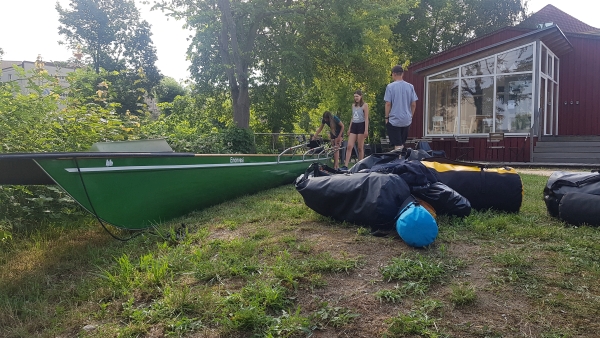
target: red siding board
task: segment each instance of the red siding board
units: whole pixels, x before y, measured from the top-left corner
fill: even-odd
[[[596,94],[600,89],[600,82],[598,78],[600,71],[600,59],[595,55],[600,55],[600,40],[596,38],[585,38],[577,36],[567,36],[574,48],[573,52],[561,57],[559,105],[559,135],[600,135],[600,95]],[[568,105],[563,105],[566,100]],[[581,102],[577,106],[576,101]],[[574,104],[570,105],[572,100]]]

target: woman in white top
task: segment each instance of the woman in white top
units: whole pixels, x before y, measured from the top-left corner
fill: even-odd
[[[362,160],[364,157],[364,142],[368,135],[369,117],[369,111],[368,104],[363,101],[363,94],[361,90],[356,90],[354,94],[354,102],[352,105],[352,117],[348,131],[348,140],[345,161],[343,169],[347,169],[355,142],[358,141],[358,161]]]

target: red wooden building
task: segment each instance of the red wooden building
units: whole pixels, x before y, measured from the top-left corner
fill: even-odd
[[[434,149],[444,150],[448,157],[479,161],[526,162],[560,162],[555,148],[544,142],[568,141],[561,146],[580,149],[598,147],[598,161],[593,163],[600,163],[600,138],[593,137],[600,134],[600,30],[584,23],[552,6],[548,5],[515,27],[507,27],[453,48],[411,65],[404,74],[404,80],[413,84],[419,98],[409,137],[430,139]],[[564,162],[587,162],[581,159],[572,158]],[[584,153],[580,156],[585,159],[596,156]],[[489,137],[498,138],[498,142],[489,142]],[[592,144],[576,143],[571,141],[588,141]]]

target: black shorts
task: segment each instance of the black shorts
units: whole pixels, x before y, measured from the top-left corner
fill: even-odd
[[[401,127],[396,127],[392,125],[388,122],[386,125],[386,129],[390,142],[391,145],[395,146],[399,146],[404,145],[408,137],[409,126]]]
[[[364,134],[365,132],[365,122],[359,123],[355,123],[353,122],[350,129],[350,133],[359,135],[360,134]]]

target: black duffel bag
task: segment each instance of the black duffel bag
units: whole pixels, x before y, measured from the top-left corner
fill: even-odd
[[[489,167],[483,164],[459,162],[440,158],[431,158],[420,161],[431,170],[437,173],[442,183],[454,190],[464,197],[468,199],[472,208],[479,211],[484,210],[491,209],[508,212],[519,212],[523,198],[523,185],[520,177],[514,168],[507,167]]]
[[[431,205],[434,209],[437,215],[444,215],[462,217],[470,216],[471,210],[471,205],[468,200],[457,192],[441,182],[437,182],[426,186],[418,187],[412,189],[413,195]]]
[[[559,206],[559,218],[570,224],[577,225],[587,224],[594,226],[600,226],[600,196],[590,194],[574,192],[568,192],[561,198]]]
[[[339,221],[345,221],[360,225],[370,226],[374,230],[389,230],[393,229],[402,204],[410,195],[410,189],[404,180],[396,175],[373,172],[373,173],[343,174],[315,177],[311,175],[303,175],[298,178],[295,185],[297,190],[302,196],[307,206],[323,216],[327,216]]]
[[[554,217],[559,217],[559,207],[561,200],[566,193],[573,192],[594,195],[600,195],[600,173],[576,173],[560,171],[555,171],[549,178],[543,192],[544,194],[544,200],[549,214]]]

